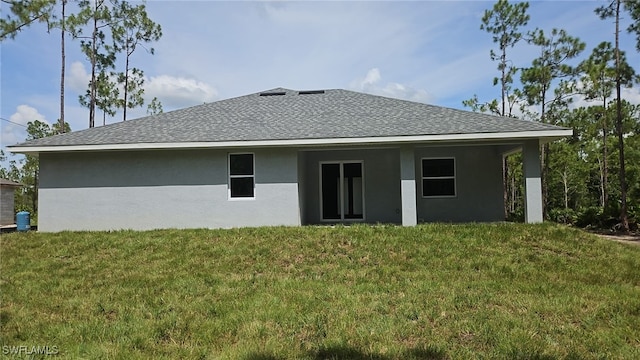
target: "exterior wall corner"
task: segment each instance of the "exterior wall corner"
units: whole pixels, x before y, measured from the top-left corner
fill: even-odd
[[[524,186],[525,195],[524,197],[525,223],[538,223],[543,222],[543,212],[542,193],[541,176],[540,153],[540,143],[538,139],[526,141],[523,145],[523,162]]]
[[[401,211],[402,215],[402,226],[415,226],[417,223],[417,200],[415,168],[415,158],[414,149],[410,147],[402,147],[400,153],[401,177],[401,199],[402,207]]]

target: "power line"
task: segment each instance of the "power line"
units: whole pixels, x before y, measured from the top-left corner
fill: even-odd
[[[2,120],[10,123],[16,125],[26,128],[27,128],[27,126],[10,120],[0,117],[0,120]]]

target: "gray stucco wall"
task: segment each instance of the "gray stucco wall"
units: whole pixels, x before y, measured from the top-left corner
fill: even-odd
[[[227,153],[235,151],[206,150],[115,152],[55,154],[40,154],[40,179],[38,228],[42,231],[132,229],[142,230],[160,228],[210,228],[273,225],[300,225],[297,178],[297,152],[289,149],[249,149],[241,152],[255,152],[256,199],[228,199]]]
[[[320,161],[363,161],[365,198],[365,221],[371,223],[402,223],[400,164],[400,148],[360,149],[327,149],[307,150],[274,148],[242,150],[255,153],[256,199],[228,199],[227,163],[229,150],[199,150],[40,154],[39,222],[40,231],[181,228],[222,228],[248,226],[317,224],[322,223],[320,215]],[[417,147],[412,149],[415,159],[417,220],[454,222],[477,221],[498,221],[503,219],[502,198],[502,147],[489,145],[468,145],[462,146]],[[456,196],[451,198],[422,198],[421,159],[426,157],[454,157],[456,161]]]
[[[502,147],[487,145],[485,146],[452,146],[416,148],[415,153],[416,166],[417,204],[417,214],[419,222],[430,222],[439,221],[448,222],[499,221],[504,220],[502,186]],[[456,196],[444,198],[422,198],[422,174],[421,159],[429,157],[454,157],[456,166]]]
[[[388,148],[390,149],[344,150],[338,150],[324,149],[316,151],[302,151],[300,156],[304,182],[301,182],[303,203],[303,219],[305,224],[322,224],[320,213],[320,183],[319,164],[323,161],[363,161],[365,198],[364,199],[365,208],[364,221],[370,223],[401,223],[402,219],[401,210],[400,181],[400,154],[399,149]]]

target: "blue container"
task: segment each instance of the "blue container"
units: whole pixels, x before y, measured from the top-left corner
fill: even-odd
[[[16,218],[17,227],[17,231],[29,231],[31,227],[30,224],[30,213],[26,211],[22,211],[17,213]]]

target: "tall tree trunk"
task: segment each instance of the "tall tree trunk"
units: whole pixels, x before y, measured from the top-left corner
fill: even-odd
[[[501,64],[502,62],[501,67],[502,67],[501,72],[501,99],[502,103],[501,116],[505,116],[506,111],[505,110],[506,85],[507,82],[506,77],[506,47],[502,47],[503,53],[502,51]]]
[[[600,205],[604,210],[605,206],[605,199],[604,201],[605,193],[605,183],[604,166],[603,161],[599,158],[598,157],[599,180],[599,186],[600,194],[599,203]]]
[[[562,178],[564,195],[564,206],[565,210],[568,210],[568,202],[569,198],[568,194],[569,188],[569,183],[567,171],[566,166],[562,174]]]
[[[625,167],[624,142],[622,123],[622,114],[621,87],[619,33],[620,12],[621,0],[616,0],[616,19],[615,24],[616,28],[615,33],[615,54],[616,76],[616,102],[617,106],[616,113],[616,130],[618,138],[619,156],[619,176],[621,196],[620,222],[621,222],[622,231],[629,232],[629,226],[627,210],[627,187],[625,175],[626,174]]]
[[[509,185],[508,162],[508,156],[503,156],[502,162],[503,180],[503,202],[504,216],[505,220],[509,217]]]
[[[502,46],[501,67],[501,100],[502,104],[501,116],[505,117],[505,104],[506,82],[506,47]],[[508,196],[509,192],[508,187],[508,160],[507,156],[503,156],[503,204],[505,220],[509,214],[508,203]]]
[[[511,213],[515,213],[517,205],[516,202],[517,193],[516,184],[515,174],[511,174]]]
[[[542,201],[543,219],[547,219],[548,205],[548,176],[549,144],[545,143],[541,148],[541,173]],[[541,99],[541,122],[546,124],[546,103],[546,87],[543,87],[542,95]]]
[[[66,30],[65,25],[65,9],[67,0],[62,0],[61,5],[61,10],[62,14],[61,21],[61,69],[60,92],[60,109],[59,128],[58,133],[65,133],[65,121],[64,117],[65,101],[65,91],[64,93],[65,85],[65,71],[66,67],[65,46],[65,34]]]
[[[38,204],[38,199],[39,179],[39,172],[37,169],[34,174],[34,183],[32,201],[32,208],[34,213],[37,214]]]
[[[93,22],[92,44],[91,65],[91,80],[90,89],[89,112],[89,128],[95,127],[95,115],[97,86],[95,73],[97,60],[97,44],[96,44],[98,36],[97,37],[98,29],[97,8],[98,4],[95,2]]]
[[[608,147],[607,143],[608,131],[607,117],[606,100],[606,96],[603,101],[603,121],[602,125],[603,137],[603,148],[602,181],[602,204],[603,210],[607,210],[609,200],[608,197]]]
[[[123,121],[126,121],[126,117],[128,104],[127,105],[128,99],[128,92],[129,72],[128,74],[129,66],[129,58],[130,54],[127,45],[127,54],[125,62],[125,73],[124,94],[123,115]]]

